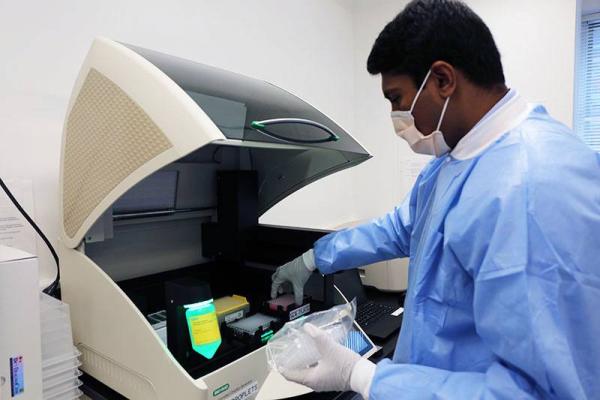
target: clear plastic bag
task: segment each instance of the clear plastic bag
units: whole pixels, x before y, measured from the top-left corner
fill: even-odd
[[[356,313],[356,300],[352,302],[332,307],[331,309],[314,313],[302,318],[287,323],[267,342],[266,351],[268,363],[271,368],[279,372],[307,368],[317,363],[321,356],[313,339],[303,328],[306,323],[310,323],[323,330],[338,343],[344,344],[347,336],[352,327]]]

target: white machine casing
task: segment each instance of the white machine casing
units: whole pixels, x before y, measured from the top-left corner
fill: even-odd
[[[40,316],[38,263],[36,257],[18,249],[0,245],[0,399],[5,400],[14,399],[37,400],[42,398]],[[10,369],[11,365],[10,358],[22,357],[21,361],[23,377],[23,392],[12,396],[11,391],[12,382]]]
[[[359,268],[359,272],[363,285],[374,287],[382,291],[393,292],[401,292],[407,290],[408,279],[408,258],[403,258],[401,259],[395,259],[384,261]]]
[[[249,138],[245,129],[242,137],[226,134],[228,127],[218,126],[218,113],[209,114],[199,103],[206,101],[234,110],[246,109],[246,105],[185,90],[172,76],[184,76],[183,81],[206,66],[122,44],[103,38],[94,40],[74,87],[65,120],[60,169],[60,205],[61,237],[59,245],[62,298],[70,306],[74,340],[82,355],[82,370],[130,399],[226,399],[246,391],[251,399],[269,376],[264,346],[205,375],[193,378],[165,346],[144,315],[120,286],[119,282],[198,264],[209,259],[201,248],[200,228],[202,223],[218,220],[213,194],[201,192],[217,169],[224,168],[227,162],[239,169],[251,168],[259,171],[259,205],[262,213],[297,189],[324,176],[360,163],[371,156],[336,124],[336,133],[347,135],[335,143],[300,143],[271,137],[261,140]],[[177,195],[189,203],[180,207],[191,211],[153,215],[149,213],[142,218],[114,219],[113,204],[146,178],[160,171],[177,171]],[[271,376],[281,390],[281,397],[305,393],[308,389]],[[252,79],[231,74],[232,84]],[[170,63],[176,64],[171,76],[165,72]],[[282,90],[260,81],[269,90]]]

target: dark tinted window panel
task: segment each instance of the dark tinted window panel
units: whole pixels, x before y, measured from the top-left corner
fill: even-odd
[[[206,113],[220,129],[227,138],[234,139],[278,143],[306,143],[323,148],[366,154],[365,150],[349,135],[329,118],[307,103],[295,96],[267,82],[251,78],[228,71],[138,47],[126,45],[156,66],[181,87]],[[267,120],[291,118],[312,121],[327,128],[331,134],[312,125],[293,123],[267,126],[268,133],[261,132],[255,124]]]

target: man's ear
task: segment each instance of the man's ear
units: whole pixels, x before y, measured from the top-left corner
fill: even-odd
[[[457,75],[456,69],[450,64],[444,61],[436,61],[432,64],[431,71],[432,81],[434,82],[437,93],[444,100],[453,95],[456,89]]]

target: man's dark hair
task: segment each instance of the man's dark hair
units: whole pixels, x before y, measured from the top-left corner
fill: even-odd
[[[499,52],[489,29],[478,15],[462,2],[454,0],[413,0],[392,21],[387,24],[376,40],[367,61],[367,69],[370,74],[389,73],[406,74],[411,77],[418,87],[434,61],[441,60],[447,62],[462,72],[469,81],[483,87],[488,87],[504,83],[504,75]]]

